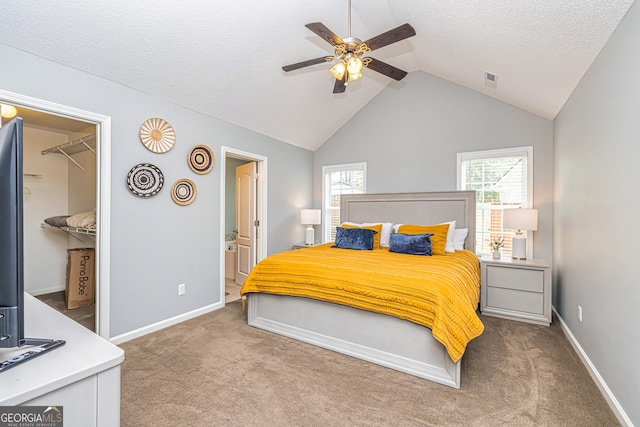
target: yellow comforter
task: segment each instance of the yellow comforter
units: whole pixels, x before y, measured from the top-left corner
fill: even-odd
[[[263,260],[252,270],[240,292],[243,296],[248,293],[257,292],[307,297],[351,306],[366,310],[392,315],[431,328],[433,336],[445,346],[452,360],[456,362],[461,358],[469,341],[483,333],[484,327],[476,313],[480,289],[480,275],[478,258],[473,252],[465,250],[440,256],[420,256],[392,253],[386,248],[366,251],[331,248],[332,242],[324,245],[274,254]]]

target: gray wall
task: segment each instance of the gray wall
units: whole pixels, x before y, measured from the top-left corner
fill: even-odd
[[[41,155],[42,150],[68,142],[68,135],[62,132],[31,126],[24,124],[23,145],[23,160],[24,172],[42,175],[36,178],[24,176],[24,186],[30,190],[24,194],[23,226],[24,232],[24,290],[33,295],[40,295],[65,289],[66,273],[66,251],[68,247],[68,234],[55,230],[44,229],[40,226],[45,218],[68,213],[68,188],[69,174],[68,161],[61,155]]]
[[[220,235],[221,207],[221,179],[219,166],[207,175],[196,175],[189,168],[186,160],[189,149],[197,144],[207,144],[219,159],[222,145],[268,157],[268,192],[267,209],[269,253],[288,249],[302,236],[298,218],[299,208],[312,204],[313,177],[310,171],[313,164],[313,153],[272,139],[256,133],[97,77],[26,53],[0,44],[0,87],[5,90],[105,115],[112,117],[111,248],[111,292],[110,333],[115,336],[218,302],[220,294],[220,251],[224,237]],[[131,195],[126,188],[125,179],[129,169],[141,162],[149,162],[158,166],[165,174],[165,188],[154,198],[143,200]],[[177,140],[175,147],[166,154],[155,154],[146,149],[139,141],[139,130],[142,123],[150,117],[163,117],[175,128]],[[176,180],[185,177],[193,180],[199,189],[194,204],[185,207],[175,204],[170,198],[170,187]],[[178,283],[187,283],[187,295],[177,298]]]
[[[554,283],[558,290],[556,308],[633,423],[640,426],[640,364],[637,359],[640,352],[640,290],[637,265],[640,224],[637,213],[640,209],[638,175],[633,166],[640,156],[640,57],[637,50],[640,37],[640,5],[636,1],[557,117],[555,123],[556,185]],[[583,307],[583,322],[577,320],[577,305]]]
[[[327,142],[317,150],[314,160],[315,186],[314,193],[315,207],[321,207],[322,166],[367,161],[367,193],[456,190],[457,153],[462,152],[524,146],[534,146],[534,207],[539,208],[539,231],[534,232],[534,256],[550,262],[552,257],[553,173],[553,122],[424,72],[412,72],[401,82],[391,84],[372,100]]]

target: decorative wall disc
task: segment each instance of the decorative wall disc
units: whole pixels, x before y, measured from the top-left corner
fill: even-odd
[[[162,188],[164,183],[164,177],[160,169],[154,165],[147,163],[142,163],[133,167],[129,172],[127,176],[127,186],[130,192],[137,197],[148,198],[155,196]]]
[[[190,167],[195,173],[200,174],[205,174],[209,173],[212,169],[215,163],[215,157],[212,151],[208,146],[204,145],[195,145],[190,151],[188,161]]]
[[[180,205],[188,205],[192,203],[195,199],[197,192],[195,184],[189,179],[184,178],[179,180],[174,183],[172,188],[171,195],[174,202]]]
[[[164,153],[170,150],[175,145],[175,132],[171,125],[163,119],[159,118],[150,118],[143,123],[140,129],[140,139],[147,149],[155,153]]]

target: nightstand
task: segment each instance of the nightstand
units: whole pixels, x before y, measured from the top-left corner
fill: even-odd
[[[292,249],[298,249],[307,248],[315,246],[316,245],[307,245],[304,243],[297,243],[293,245]]]
[[[517,260],[506,258],[495,260],[489,257],[482,257],[481,261],[481,314],[549,326],[552,320],[551,307],[551,290],[550,265],[542,260]]]

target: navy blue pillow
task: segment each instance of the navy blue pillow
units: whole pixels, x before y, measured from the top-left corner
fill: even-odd
[[[432,254],[431,242],[430,237],[434,235],[432,233],[412,235],[396,233],[391,234],[389,252],[405,254],[431,256]]]
[[[369,229],[355,228],[347,228],[337,227],[336,230],[335,244],[333,248],[364,250],[373,250],[373,237],[377,232]]]

